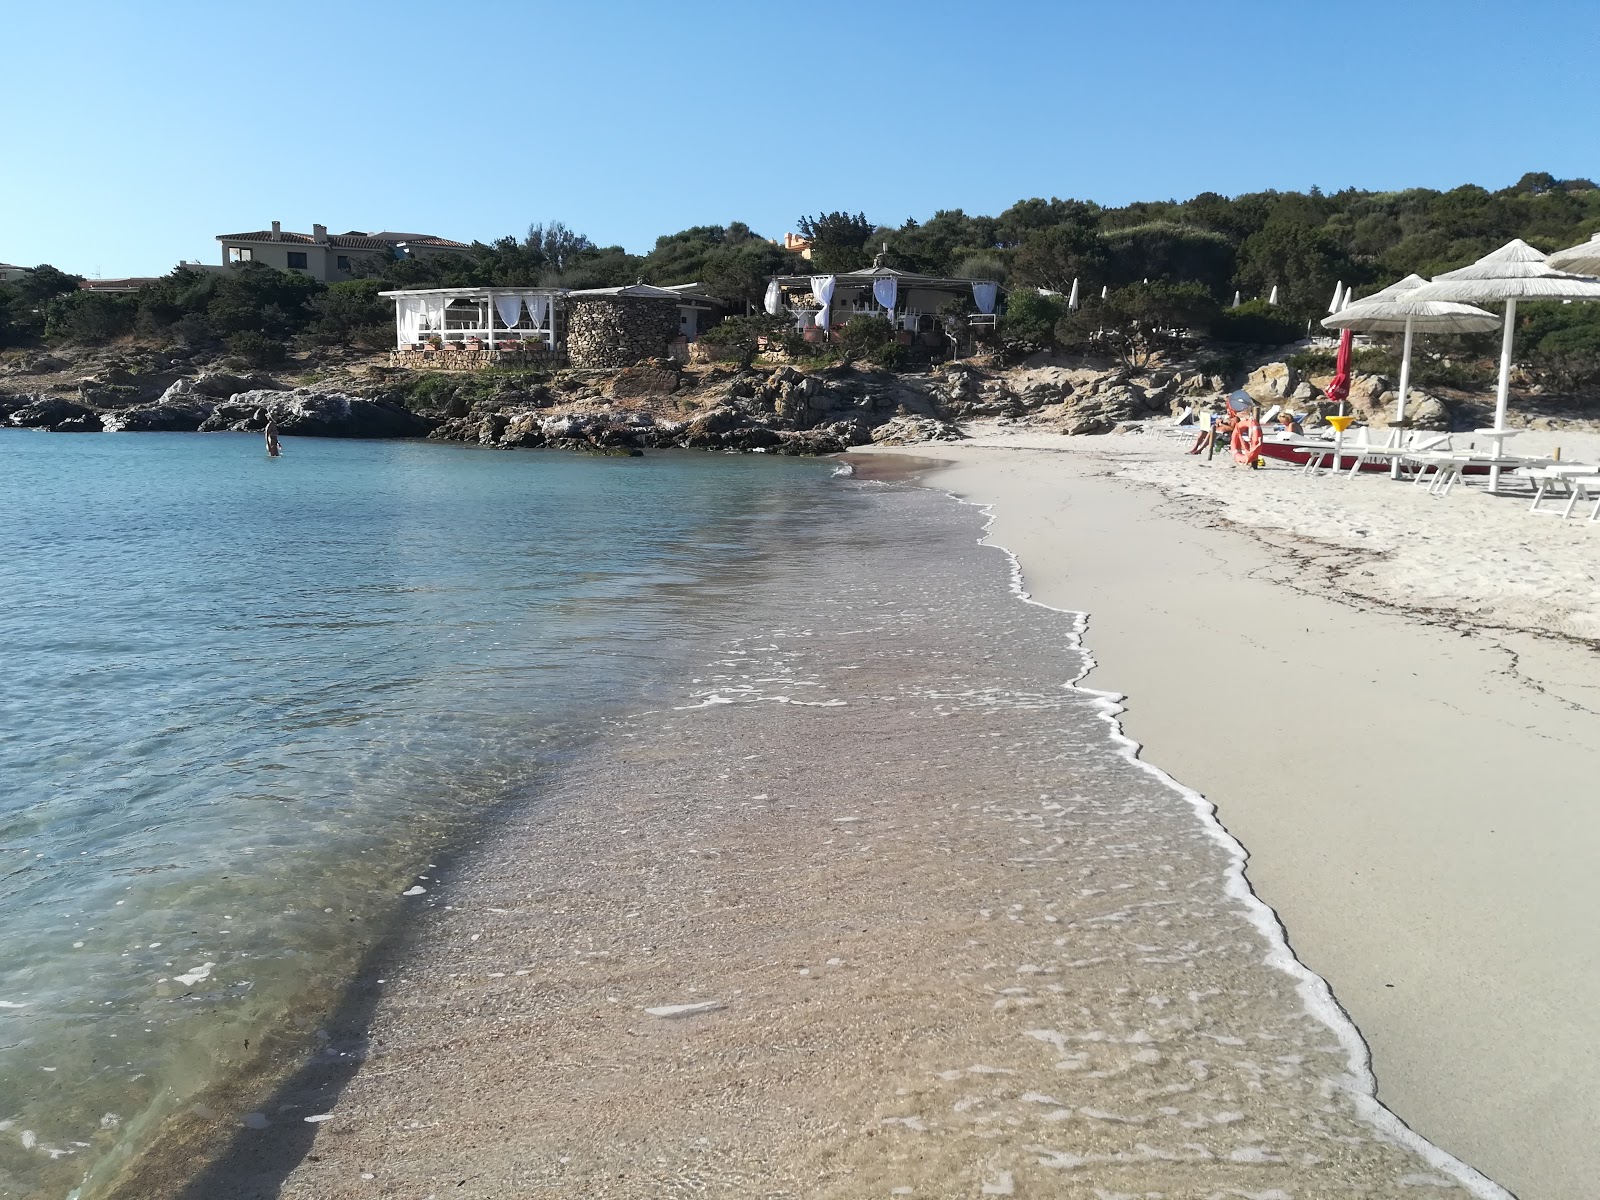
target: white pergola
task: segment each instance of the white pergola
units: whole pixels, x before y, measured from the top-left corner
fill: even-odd
[[[406,350],[419,349],[436,337],[443,342],[465,343],[475,340],[489,350],[517,348],[530,341],[541,342],[547,351],[554,353],[556,342],[556,308],[567,289],[530,287],[445,288],[385,291],[378,294],[395,302],[397,349]]]

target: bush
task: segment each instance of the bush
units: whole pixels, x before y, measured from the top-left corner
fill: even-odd
[[[843,327],[840,345],[845,361],[864,360],[891,370],[903,369],[910,360],[910,349],[897,341],[894,328],[887,318],[874,316],[856,316]]]
[[[244,360],[252,367],[267,368],[279,365],[287,359],[287,348],[284,343],[258,331],[246,330],[232,335],[227,342],[230,353]]]
[[[45,335],[48,339],[99,345],[132,331],[137,310],[133,297],[83,291],[75,291],[50,301],[46,309]]]
[[[307,305],[314,318],[306,330],[307,337],[319,345],[358,345],[373,349],[386,348],[394,343],[394,311],[391,302],[378,296],[384,285],[377,279],[359,279],[334,283],[325,291],[310,298]]]
[[[1272,346],[1288,344],[1301,339],[1304,335],[1304,327],[1293,319],[1286,317],[1263,300],[1252,300],[1234,308],[1222,310],[1212,321],[1211,335],[1215,340],[1227,343]]]
[[[784,318],[758,314],[758,315],[729,317],[700,335],[700,341],[720,352],[719,356],[737,361],[742,368],[750,368],[761,345],[760,338],[779,339],[792,330],[790,323]]]
[[[1031,289],[1017,289],[1008,296],[1005,312],[998,325],[1002,340],[1009,345],[1023,345],[1047,347],[1053,343],[1055,327],[1066,312],[1064,298]]]

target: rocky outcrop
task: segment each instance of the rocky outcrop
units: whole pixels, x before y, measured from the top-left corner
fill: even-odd
[[[1268,405],[1281,402],[1291,397],[1300,381],[1294,367],[1286,362],[1272,362],[1259,367],[1249,373],[1242,389],[1259,403]]]
[[[934,418],[907,415],[894,418],[870,432],[871,443],[878,445],[899,446],[934,441],[960,441],[964,436],[954,424]]]
[[[389,438],[426,437],[436,423],[392,401],[299,389],[287,392],[257,390],[238,393],[218,405],[199,427],[202,432],[223,430],[260,431],[271,418],[283,435],[356,438]]]
[[[199,430],[215,409],[215,405],[206,401],[180,399],[174,402],[164,402],[101,415],[104,432],[193,432]]]
[[[12,409],[7,418],[7,423],[13,427],[32,428],[51,430],[70,422],[67,431],[99,431],[99,417],[93,410],[83,405],[48,396],[25,397],[25,403]],[[89,418],[93,418],[92,429],[87,428]]]

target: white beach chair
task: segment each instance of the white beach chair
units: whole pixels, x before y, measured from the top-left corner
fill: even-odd
[[[1195,420],[1196,415],[1193,406],[1187,406],[1167,424],[1159,427],[1165,435],[1171,437],[1187,438],[1197,434],[1201,423]]]

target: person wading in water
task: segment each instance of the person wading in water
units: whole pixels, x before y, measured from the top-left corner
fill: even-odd
[[[265,441],[267,452],[270,457],[278,457],[281,453],[281,448],[279,440],[277,427],[274,420],[269,417],[264,429]]]

